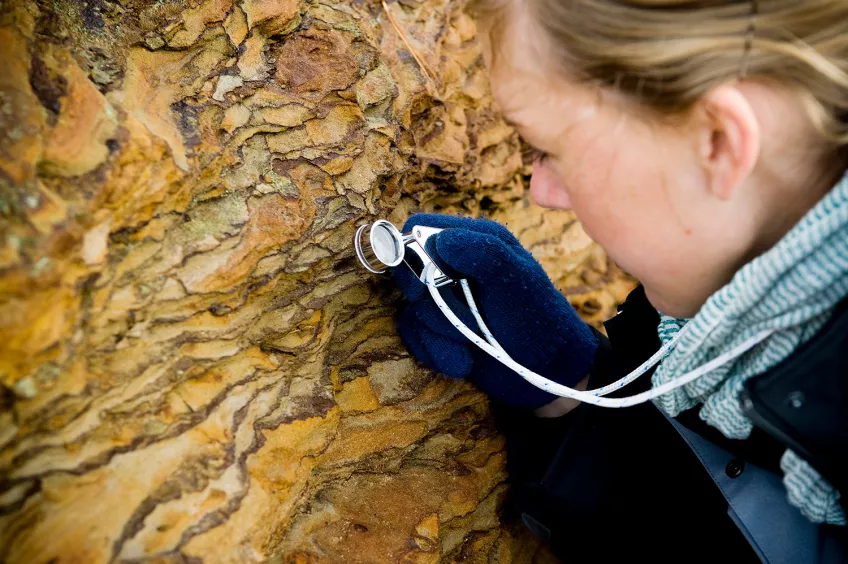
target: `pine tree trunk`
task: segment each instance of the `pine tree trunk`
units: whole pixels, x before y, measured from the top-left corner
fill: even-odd
[[[490,216],[509,224],[586,317],[597,324],[633,284],[607,260],[566,212],[545,212],[528,204],[524,189],[529,169],[517,136],[494,112],[475,36],[477,29],[458,1],[404,0],[386,5],[370,0],[163,0],[8,0],[0,5],[0,445],[0,561],[28,563],[150,560],[224,562],[343,562],[530,561],[539,544],[498,515],[505,492],[505,448],[488,415],[486,399],[470,385],[437,376],[415,364],[396,336],[393,320],[398,295],[390,280],[365,273],[352,256],[354,227],[382,216],[399,225],[415,209]],[[420,66],[401,37],[402,32],[423,61]]]

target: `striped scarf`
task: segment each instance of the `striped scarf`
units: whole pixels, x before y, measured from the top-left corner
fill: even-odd
[[[653,386],[659,386],[706,363],[766,329],[777,330],[753,349],[690,383],[654,400],[657,406],[673,417],[699,404],[701,418],[730,438],[743,439],[750,435],[753,423],[743,414],[739,395],[746,380],[775,366],[818,332],[828,320],[835,305],[848,294],[848,174],[771,249],[739,270],[732,281],[712,295],[691,321],[663,316],[658,330],[662,343],[668,342],[686,325],[687,329],[680,337],[676,347],[659,366],[652,379]],[[846,517],[839,504],[839,493],[805,461],[788,449],[781,460],[788,500],[813,522],[846,525]]]

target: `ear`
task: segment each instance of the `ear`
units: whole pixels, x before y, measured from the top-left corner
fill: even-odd
[[[761,144],[761,134],[759,122],[746,96],[734,84],[726,84],[717,87],[708,92],[698,103],[701,114],[699,140],[701,161],[706,174],[709,190],[717,197],[723,200],[731,199],[745,180],[752,172],[759,156]]]

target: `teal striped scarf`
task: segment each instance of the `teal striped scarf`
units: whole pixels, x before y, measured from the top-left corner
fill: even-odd
[[[663,316],[658,335],[665,344],[687,325],[675,348],[661,363],[652,380],[654,386],[661,385],[706,363],[766,329],[777,330],[753,349],[687,385],[654,400],[657,406],[673,417],[699,404],[701,418],[730,438],[743,439],[751,435],[752,423],[743,413],[738,396],[747,378],[763,373],[790,355],[796,348],[816,334],[827,321],[835,305],[848,294],[848,179],[847,175],[785,236],[774,247],[739,270],[731,282],[712,295],[691,321]],[[846,518],[838,502],[839,493],[807,463],[788,449],[780,462],[789,501],[813,522],[846,525]]]

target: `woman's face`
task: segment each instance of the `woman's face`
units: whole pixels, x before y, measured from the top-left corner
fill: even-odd
[[[697,130],[649,119],[617,94],[583,84],[543,65],[546,58],[530,32],[515,21],[507,25],[495,51],[486,49],[494,97],[505,118],[514,125],[523,139],[546,156],[536,160],[530,188],[532,197],[540,206],[573,210],[587,232],[624,269],[640,280],[654,306],[669,315],[692,316],[714,290],[728,281],[738,264],[728,264],[728,256],[742,256],[750,227],[738,224],[738,214],[728,213],[710,193],[703,174],[703,140]]]

